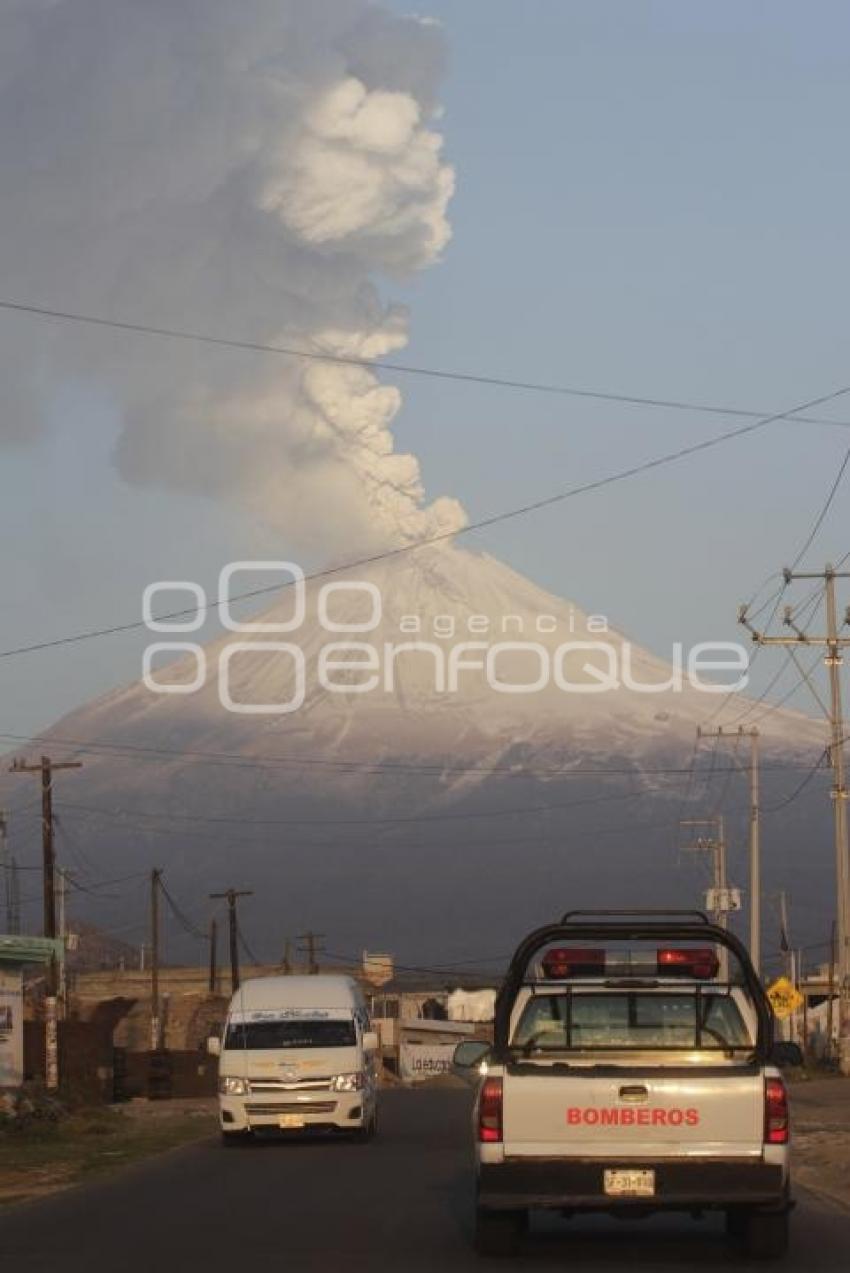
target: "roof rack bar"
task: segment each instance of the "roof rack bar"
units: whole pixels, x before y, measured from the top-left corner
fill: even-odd
[[[735,958],[754,1006],[758,1024],[754,1054],[764,1060],[769,1054],[773,1039],[773,1015],[764,989],[742,941],[730,931],[708,921],[702,912],[696,912],[697,918],[664,920],[648,911],[631,911],[623,913],[605,911],[598,915],[547,925],[532,932],[522,941],[514,953],[496,999],[494,1025],[494,1056],[498,1059],[507,1059],[511,1012],[519,989],[524,984],[531,961],[546,947],[558,942],[582,939],[589,942],[613,940],[628,941],[662,938],[666,943],[708,941],[726,948]],[[661,912],[666,916],[676,912]]]
[[[640,917],[667,918],[673,916],[681,917],[686,916],[706,924],[710,922],[705,912],[693,909],[665,908],[630,908],[628,909],[584,909],[565,912],[561,918],[560,923],[565,924],[576,918],[587,918],[602,919],[606,917],[611,917],[615,919],[626,917]]]

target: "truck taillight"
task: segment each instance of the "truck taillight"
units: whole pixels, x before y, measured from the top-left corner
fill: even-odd
[[[547,952],[542,961],[542,969],[545,976],[551,979],[564,979],[577,976],[598,976],[604,974],[606,961],[606,952],[601,949],[573,948],[556,948]]]
[[[503,1087],[501,1078],[491,1077],[485,1079],[480,1092],[478,1116],[478,1138],[480,1143],[496,1143],[502,1141],[502,1125]]]
[[[660,975],[680,975],[698,979],[712,979],[718,975],[719,961],[716,953],[711,947],[706,948],[666,948],[657,950],[657,970]]]
[[[787,1090],[781,1078],[770,1078],[765,1079],[765,1144],[786,1144],[789,1140],[789,1114]]]

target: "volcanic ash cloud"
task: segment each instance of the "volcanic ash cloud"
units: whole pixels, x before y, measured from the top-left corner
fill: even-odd
[[[408,343],[408,313],[379,295],[379,281],[405,278],[435,262],[451,235],[446,213],[454,183],[434,122],[443,43],[434,23],[392,15],[362,0],[87,0],[7,0],[0,13],[0,161],[16,179],[5,182],[0,203],[0,266],[6,295],[44,305],[367,360],[389,357]],[[168,485],[237,501],[294,544],[331,552],[398,543],[460,529],[466,514],[453,498],[426,503],[417,458],[394,451],[393,426],[401,394],[366,368],[195,346],[60,325],[45,327],[8,315],[0,317],[8,409],[0,423],[6,442],[21,444],[47,426],[68,383],[106,396],[122,423],[114,457],[127,482]]]

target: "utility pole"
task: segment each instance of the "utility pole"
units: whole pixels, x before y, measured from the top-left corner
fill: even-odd
[[[20,913],[20,885],[17,858],[12,854],[10,860],[10,878],[11,882],[10,905],[10,921],[9,932],[13,935],[19,935],[21,926]]]
[[[20,773],[40,773],[42,794],[43,902],[43,936],[54,940],[57,936],[55,870],[54,822],[52,802],[53,773],[58,770],[82,768],[82,762],[74,761],[56,762],[44,754],[37,765],[17,759],[11,764],[10,771]],[[57,1090],[59,1083],[57,1005],[58,981],[58,967],[55,955],[50,958],[47,970],[45,1003],[46,1059],[46,1085],[49,1090]]]
[[[59,998],[61,1015],[64,1019],[67,1015],[67,974],[66,970],[67,950],[67,871],[61,867],[57,867],[59,908],[59,937],[62,943],[63,956],[59,979]]]
[[[714,828],[715,832],[714,836],[699,836],[695,843],[684,846],[689,851],[702,851],[711,853],[713,865],[713,886],[715,893],[715,920],[723,928],[728,928],[728,914],[727,849],[725,835],[725,823],[722,814],[712,818],[681,820],[681,827],[709,826]]]
[[[11,934],[12,930],[12,869],[9,857],[7,832],[8,828],[5,810],[0,810],[0,870],[3,874],[3,880],[5,911],[5,931]]]
[[[210,921],[209,942],[209,980],[208,991],[211,996],[218,993],[217,937],[217,921],[214,916]]]
[[[832,1057],[833,1051],[834,1004],[836,964],[836,924],[834,919],[831,925],[829,951],[828,993],[827,1006],[827,1056]]]
[[[282,970],[285,976],[292,974],[292,952],[290,939],[286,937],[284,947],[284,953],[282,963]]]
[[[151,1052],[160,1050],[162,1037],[160,1011],[159,980],[160,951],[159,938],[159,900],[161,869],[155,868],[151,872],[150,915],[150,974],[151,996]]]
[[[324,934],[320,934],[310,931],[301,935],[298,940],[305,943],[301,950],[305,949],[308,956],[308,973],[312,975],[318,974],[319,970],[319,966],[317,956],[321,951]]]
[[[784,970],[785,975],[789,980],[794,981],[794,958],[790,940],[790,932],[787,895],[785,889],[779,892],[779,901],[781,933],[780,947],[783,954]]]
[[[761,880],[759,751],[760,733],[758,727],[754,726],[747,730],[742,725],[736,730],[720,727],[714,729],[697,728],[697,738],[713,738],[717,739],[734,738],[738,743],[746,736],[750,741],[750,763],[749,767],[750,791],[749,848],[750,884],[750,922],[749,949],[752,962],[757,974],[761,975]]]
[[[786,585],[796,580],[818,580],[824,582],[825,598],[826,634],[813,636],[801,630],[794,622],[792,606],[785,606],[784,623],[794,635],[770,637],[754,628],[748,619],[745,605],[739,609],[739,620],[751,633],[754,641],[760,645],[803,646],[819,646],[824,648],[830,687],[830,709],[827,713],[830,727],[829,757],[834,776],[831,794],[833,805],[837,904],[837,969],[839,992],[839,1070],[845,1075],[850,1074],[850,933],[850,861],[848,855],[847,789],[845,780],[844,729],[840,673],[843,660],[842,651],[850,642],[850,637],[839,636],[835,590],[835,579],[850,579],[850,572],[839,572],[829,563],[822,572],[797,572],[785,567],[783,574]],[[850,623],[850,607],[846,607],[842,627]]]
[[[229,888],[223,892],[210,894],[210,899],[223,899],[227,901],[228,909],[228,925],[229,947],[231,978],[231,992],[235,993],[240,984],[239,967],[238,936],[237,898],[254,895],[252,890],[238,890]]]

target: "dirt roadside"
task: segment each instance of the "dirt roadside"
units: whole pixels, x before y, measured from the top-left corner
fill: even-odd
[[[0,1207],[57,1192],[97,1174],[111,1171],[138,1160],[217,1133],[215,1099],[160,1102],[131,1102],[126,1105],[83,1110],[57,1122],[0,1133]]]
[[[850,1080],[839,1077],[796,1081],[791,1086],[792,1136],[792,1166],[794,1179],[800,1186],[816,1192],[845,1207],[850,1208]]]

